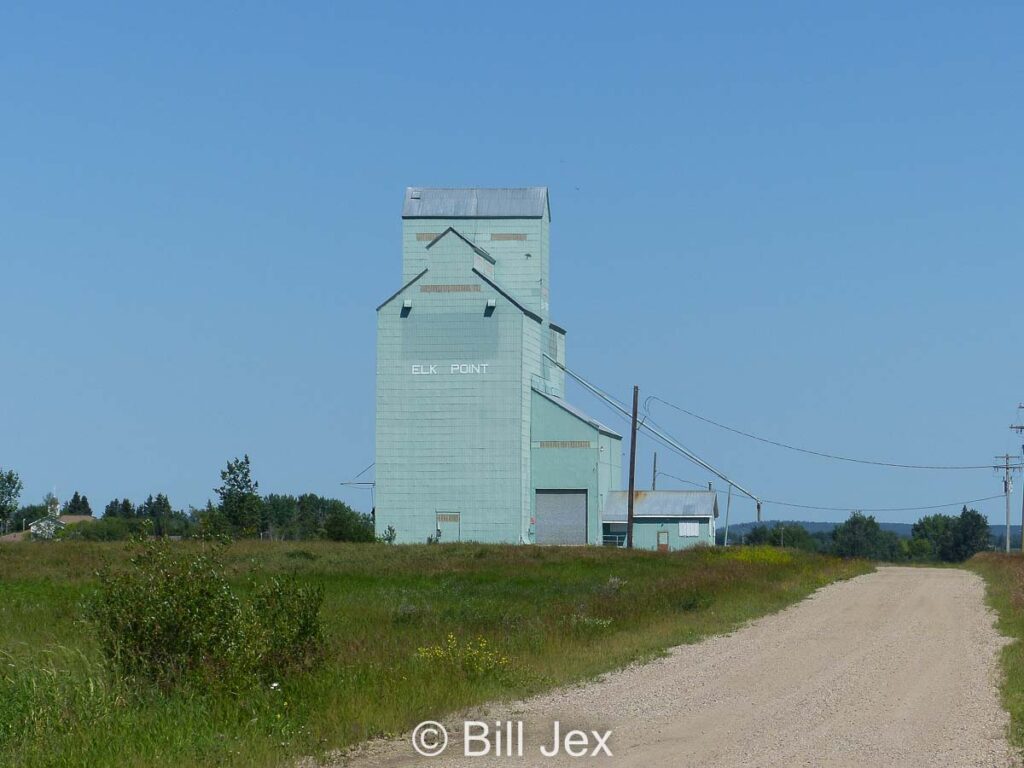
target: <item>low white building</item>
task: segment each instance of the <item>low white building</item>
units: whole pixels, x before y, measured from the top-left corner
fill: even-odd
[[[66,525],[58,516],[48,515],[29,524],[30,538],[47,540],[54,539],[57,535]]]

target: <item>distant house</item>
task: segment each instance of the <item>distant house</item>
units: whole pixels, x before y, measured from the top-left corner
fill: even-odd
[[[31,538],[36,539],[50,540],[55,538],[60,531],[67,525],[58,516],[48,515],[30,523],[29,528]]]
[[[636,491],[634,497],[634,510],[633,543],[635,548],[662,551],[675,551],[703,544],[711,546],[715,545],[715,522],[719,514],[716,492],[712,491]],[[609,492],[603,516],[604,544],[623,547],[626,541],[628,492]]]
[[[35,539],[50,540],[56,538],[59,532],[70,524],[96,521],[95,517],[88,515],[62,515],[58,516],[50,514],[29,524],[29,533],[31,538]]]

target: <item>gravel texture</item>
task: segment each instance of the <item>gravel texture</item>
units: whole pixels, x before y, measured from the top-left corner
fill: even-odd
[[[984,584],[976,574],[956,569],[883,567],[876,572],[823,588],[807,599],[779,613],[752,622],[732,634],[673,649],[667,657],[607,675],[600,680],[509,705],[496,705],[469,715],[473,720],[525,720],[524,757],[464,757],[459,727],[450,723],[450,746],[440,757],[424,758],[414,752],[409,738],[370,745],[337,763],[351,768],[417,766],[526,766],[603,765],[620,767],[701,766],[1013,766],[1021,764],[1006,740],[1008,717],[999,704],[998,653],[1006,641],[994,628],[994,614],[984,605]],[[549,743],[554,719],[566,729],[613,731],[608,743],[613,755],[579,759],[540,756],[539,746]]]

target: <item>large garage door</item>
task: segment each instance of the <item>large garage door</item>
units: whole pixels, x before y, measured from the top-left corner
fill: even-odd
[[[538,544],[581,545],[587,543],[587,492],[583,490],[537,490],[536,495],[536,540]]]

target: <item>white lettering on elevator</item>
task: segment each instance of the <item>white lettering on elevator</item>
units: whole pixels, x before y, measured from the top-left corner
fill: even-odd
[[[490,363],[452,363],[448,371],[451,375],[464,375],[487,374]],[[412,375],[435,375],[439,374],[438,365],[434,364],[414,364],[410,367]]]

